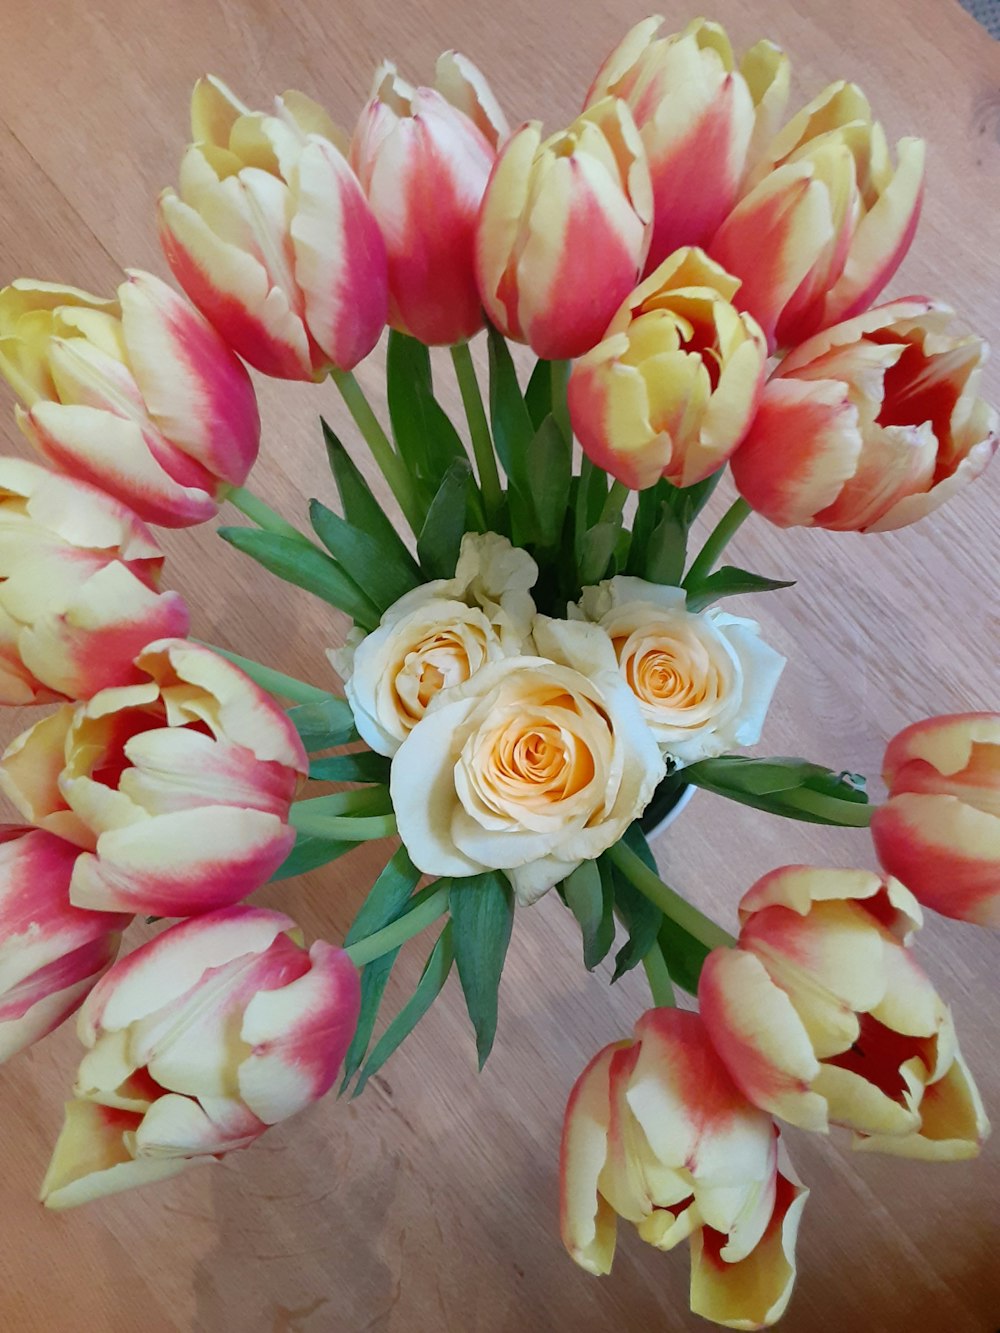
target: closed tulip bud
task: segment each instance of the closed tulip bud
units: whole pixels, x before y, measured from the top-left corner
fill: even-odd
[[[751,176],[751,186],[706,247],[714,258],[743,281],[737,303],[756,317],[773,347],[789,347],[822,329],[868,308],[892,277],[909,248],[917,225],[923,193],[924,145],[920,139],[904,138],[897,146],[898,166],[893,167],[884,131],[872,117],[866,97],[854,84],[834,83],[793,118],[774,140],[769,153]]]
[[[698,249],[683,249],[670,256],[625,300],[600,343],[575,363],[568,387],[569,408],[574,431],[585,453],[602,468],[635,490],[653,486],[662,476],[683,488],[706,478],[724,465],[750,427],[763,380],[767,351],[764,337],[752,317],[739,313],[730,302],[740,284]]]
[[[947,332],[951,311],[939,302],[913,297],[886,304],[819,334],[791,352],[765,387],[751,429],[732,461],[734,479],[746,501],[779,526],[814,526],[837,530],[886,531],[910,524],[932,511],[982,473],[997,447],[998,413],[976,394],[988,346],[975,335],[955,336]]]
[[[476,259],[480,293],[489,318],[505,336],[528,343],[540,358],[557,359],[581,356],[601,339],[611,318],[638,279],[648,250],[652,212],[651,184],[643,146],[626,103],[608,97],[589,108],[568,129],[542,141],[540,122],[531,122],[516,132],[501,151],[486,191],[479,220]]]
[[[789,60],[775,44],[763,40],[748,51],[738,69],[726,31],[718,24],[697,18],[682,33],[660,38],[663,18],[650,17],[634,27],[605,61],[588,93],[587,105],[609,95],[625,98],[632,112],[648,156],[654,199],[654,223],[647,272],[681,246],[706,244],[735,204],[748,167],[754,163],[773,134],[787,102],[790,82]]]
[[[305,752],[286,713],[239,669],[205,647],[177,639],[154,642],[136,659],[144,683],[103,690],[86,704],[64,706],[13,741],[0,761],[0,785],[28,821],[75,842],[82,850],[74,866],[69,897],[76,906],[168,916],[194,915],[237,902],[263,884],[287,856],[295,839],[286,819],[300,777],[308,768]]]
[[[54,1030],[77,1009],[93,986],[114,960],[129,916],[83,910],[70,905],[68,889],[79,848],[41,830],[3,825],[0,829],[0,1063]]]
[[[936,717],[908,726],[888,744],[882,770],[889,799],[873,813],[871,829],[879,859],[888,873],[901,880],[922,904],[945,916],[1000,928],[1000,713],[969,713]]]
[[[896,880],[882,881],[871,872],[788,866],[762,877],[739,904],[742,926],[737,949],[717,949],[705,960],[699,984],[699,1003],[709,1035],[737,1085],[753,1104],[803,1129],[826,1132],[832,1122],[852,1129],[854,1148],[934,1161],[975,1157],[990,1130],[976,1086],[960,1055],[951,1015],[905,944],[921,917],[916,899]]]
[[[125,506],[95,488],[15,458],[0,458],[0,704],[44,703],[60,699],[86,699],[110,684],[136,684],[142,677],[133,664],[136,655],[154,639],[188,633],[188,610],[179,593],[158,591],[163,556],[145,525]]]
[[[85,1048],[72,1100],[42,1188],[42,1199],[49,1208],[63,1209],[158,1180],[252,1144],[266,1129],[307,1108],[331,1089],[356,1026],[360,1000],[359,974],[345,952],[319,940],[307,951],[296,923],[278,912],[238,906],[174,926],[122,959],[94,988],[79,1015],[78,1033]]]
[[[691,1237],[691,1307],[694,1312],[728,1327],[750,1329],[773,1325],[788,1304],[795,1276],[795,1238],[808,1193],[792,1171],[773,1120],[744,1099],[716,1054],[697,1013],[654,1008],[637,1022],[633,1039],[606,1046],[587,1067],[570,1094],[564,1123],[560,1169],[562,1239],[573,1260],[592,1273],[607,1274],[613,1261],[618,1216],[636,1225],[640,1237],[662,1251]]]
[[[351,158],[386,241],[389,273],[389,324],[427,344],[452,344],[468,339],[483,326],[483,315],[475,278],[475,227],[484,190],[496,157],[496,146],[507,126],[481,73],[466,59],[449,52],[438,62],[439,89],[409,87],[388,62],[377,72],[372,99],[363,110],[352,141]]]
[[[17,415],[22,431],[52,465],[73,477],[94,484],[131,507],[145,521],[171,527],[189,526],[212,517],[226,488],[243,484],[255,461],[259,445],[260,426],[255,394],[245,369],[208,323],[164,282],[150,274],[132,270],[113,301],[76,289],[21,278],[0,292],[0,371],[27,407]]]
[[[276,100],[274,115],[250,111],[222,82],[210,77],[198,81],[192,97],[192,143],[182,160],[178,193],[167,188],[160,198],[160,233],[164,252],[178,282],[233,349],[260,372],[285,379],[320,380],[333,368],[349,371],[373,349],[387,321],[386,251],[379,228],[344,154],[347,141],[323,110],[299,92],[288,92]]]

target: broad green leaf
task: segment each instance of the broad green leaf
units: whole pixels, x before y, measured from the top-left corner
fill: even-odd
[[[452,923],[448,921],[432,949],[413,996],[389,1025],[366,1062],[356,1085],[353,1096],[359,1096],[371,1076],[380,1069],[422,1018],[444,986],[454,961],[454,951],[452,939]]]
[[[726,470],[723,466],[705,480],[685,488],[680,488],[664,482],[663,498],[668,499],[684,526],[689,528],[708,502]]]
[[[479,1068],[484,1066],[494,1043],[498,1017],[498,989],[513,925],[514,903],[510,885],[500,871],[459,879],[453,884],[449,901],[456,963],[469,1015],[475,1029]]]
[[[614,552],[620,529],[620,521],[600,521],[585,532],[581,543],[579,565],[580,584],[585,587],[597,583],[606,577],[608,566]]]
[[[412,896],[421,874],[413,864],[405,848],[400,847],[389,860],[375,881],[345,937],[345,945],[351,945],[368,937],[401,917],[412,904]]]
[[[350,457],[340,440],[325,421],[320,418],[330,465],[347,521],[376,540],[383,551],[392,551],[397,559],[405,561],[412,559],[393,522],[382,508],[361,472]]]
[[[658,936],[658,940],[672,980],[677,985],[690,994],[696,995],[702,964],[710,951],[709,947],[693,937],[683,928],[664,915]]]
[[[317,781],[376,783],[388,784],[391,762],[389,758],[369,750],[363,750],[352,753],[327,757],[312,761],[308,777]]]
[[[686,561],[688,528],[666,501],[662,501],[658,518],[650,532],[646,547],[642,576],[650,582],[677,587],[682,581]]]
[[[539,358],[530,376],[524,395],[524,399],[535,430],[539,429],[546,418],[552,412],[552,362]]]
[[[467,498],[472,482],[472,471],[467,459],[457,459],[449,467],[431,504],[417,542],[417,551],[422,570],[427,578],[450,578],[454,575],[463,535],[466,530],[466,512]]]
[[[343,1095],[365,1057],[369,1046],[384,992],[400,949],[396,948],[371,961],[360,970],[360,1004],[358,1022],[344,1061],[343,1072],[338,1095]]]
[[[653,903],[632,886],[628,879],[609,861],[615,897],[615,908],[630,936],[616,956],[612,983],[640,963],[656,941],[664,916]],[[626,845],[640,857],[651,870],[657,871],[655,859],[638,824],[633,822],[622,839]]]
[[[419,568],[408,552],[401,557],[393,546],[384,546],[381,541],[352,525],[314,498],[310,503],[310,520],[316,535],[342,568],[348,572],[380,613],[384,613],[388,608],[423,581]]]
[[[412,475],[425,485],[427,495],[433,495],[451,464],[457,459],[468,459],[460,436],[449,418],[435,398],[429,349],[417,340],[395,330],[390,330],[386,366],[387,398],[392,431],[401,457]]]
[[[345,699],[331,696],[326,700],[298,705],[288,710],[288,716],[299,735],[306,750],[310,753],[347,744],[357,739],[352,710]]]
[[[377,626],[379,618],[377,609],[349,575],[330,557],[311,544],[278,534],[251,528],[228,527],[218,529],[220,537],[235,548],[248,555],[274,575],[313,594],[350,615],[359,626],[370,631]]]
[[[492,432],[497,455],[514,491],[523,495],[526,488],[526,467],[527,451],[535,433],[535,428],[521,392],[512,358],[507,343],[494,327],[488,329],[489,373],[489,397]]]
[[[580,925],[583,941],[583,953],[585,965],[590,971],[605,958],[614,941],[614,885],[610,864],[606,862],[585,861],[562,882],[563,898]]]
[[[526,465],[528,488],[534,509],[536,538],[541,547],[553,548],[559,544],[570,494],[570,484],[572,476],[572,452],[570,443],[550,413],[541,423],[529,447]]]
[[[286,859],[271,876],[268,882],[273,883],[305,873],[335,860],[358,845],[356,842],[347,842],[317,837],[310,834],[298,833],[293,848]]]
[[[794,580],[785,581],[768,578],[734,566],[723,566],[687,589],[687,609],[695,612],[716,601],[729,596],[770,591],[794,586]]]
[[[791,758],[753,759],[740,756],[724,756],[717,759],[701,761],[683,770],[687,781],[738,802],[771,813],[806,822],[853,827],[867,827],[872,812],[861,775],[836,772],[804,760]]]

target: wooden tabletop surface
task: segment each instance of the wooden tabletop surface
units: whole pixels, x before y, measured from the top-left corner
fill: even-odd
[[[78,1057],[72,1024],[0,1073],[0,1330],[54,1333],[363,1333],[546,1333],[707,1328],[687,1313],[687,1254],[657,1254],[624,1228],[612,1277],[595,1280],[569,1262],[556,1234],[556,1168],[561,1111],[573,1079],[598,1046],[626,1032],[648,1001],[639,972],[608,991],[606,970],[583,972],[576,927],[554,895],[519,915],[504,983],[498,1048],[481,1078],[456,981],[359,1102],[328,1101],[224,1164],[66,1215],[48,1215],[34,1202]],[[365,97],[374,63],[389,55],[413,78],[428,77],[437,52],[454,45],[485,66],[512,120],[541,116],[552,128],[573,116],[597,62],[642,11],[622,0],[508,0],[501,5],[375,0],[4,0],[0,10],[0,282],[25,274],[108,291],[125,264],[166,272],[155,241],[154,197],[176,174],[192,81],[206,69],[222,75],[253,105],[288,87],[302,87],[349,125]],[[1000,467],[930,520],[888,537],[782,532],[752,520],[734,548],[744,564],[799,583],[753,605],[767,633],[790,658],[760,749],[876,774],[884,740],[908,721],[936,713],[1000,706],[997,660]],[[740,46],[769,34],[792,53],[798,101],[838,76],[860,81],[894,138],[916,132],[931,144],[923,227],[892,292],[926,292],[948,298],[978,331],[1000,342],[1000,47],[951,0],[721,0],[714,8]],[[790,1333],[994,1333],[1000,1323],[1000,1136],[976,1163],[929,1165],[851,1154],[844,1141],[788,1133],[789,1147],[812,1192],[799,1242],[799,1286],[783,1328]],[[191,599],[198,634],[320,683],[332,683],[322,651],[344,635],[343,618],[272,580],[218,540],[210,526],[167,538],[170,580]],[[873,865],[867,834],[790,824],[700,795],[656,849],[668,878],[731,926],[738,896],[759,873],[784,862]],[[995,1119],[1000,1121],[999,940],[965,925],[931,921],[915,947],[956,1012],[961,1041]],[[331,499],[316,418],[326,412],[350,434],[332,387],[259,383],[266,433],[253,487],[293,518],[312,494]],[[340,939],[387,849],[378,845],[259,896],[292,912],[311,934]],[[397,969],[389,1001],[406,995],[424,955],[412,948]],[[6,449],[21,450],[5,392],[0,430]],[[378,399],[378,353],[361,377]],[[677,28],[693,15],[671,0],[666,15]],[[993,364],[986,388],[1000,398],[1000,364]],[[7,736],[27,717],[4,717]]]

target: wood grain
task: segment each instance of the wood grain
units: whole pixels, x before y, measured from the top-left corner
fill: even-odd
[[[224,1164],[66,1216],[47,1216],[34,1202],[78,1056],[71,1027],[15,1061],[0,1076],[0,1195],[5,1223],[0,1253],[0,1329],[53,1333],[363,1333],[493,1333],[706,1328],[687,1313],[685,1254],[660,1255],[623,1233],[613,1276],[598,1282],[574,1267],[561,1251],[556,1228],[556,1159],[561,1111],[571,1082],[598,1045],[625,1032],[648,1001],[636,973],[614,988],[581,970],[575,927],[553,896],[519,916],[503,989],[499,1045],[482,1078],[455,982],[359,1103],[328,1102]],[[512,0],[491,8],[443,0],[322,4],[296,0],[5,0],[0,13],[0,281],[23,274],[109,289],[126,263],[165,272],[155,242],[153,199],[175,177],[193,78],[212,69],[256,105],[287,86],[302,87],[350,124],[382,55],[425,78],[439,49],[456,46],[484,64],[513,120],[541,115],[551,127],[573,114],[594,67],[639,11],[619,0]],[[999,470],[928,522],[901,534],[864,538],[746,526],[734,550],[754,568],[799,579],[796,588],[754,604],[766,633],[791,658],[761,748],[876,773],[884,740],[906,722],[932,713],[999,706],[997,589]],[[771,34],[793,53],[799,99],[840,75],[863,83],[892,135],[922,133],[931,144],[928,198],[921,233],[893,291],[929,291],[950,300],[978,331],[1000,334],[1000,47],[950,0],[719,0],[714,10],[741,45]],[[826,1141],[791,1133],[790,1148],[813,1192],[799,1245],[800,1285],[783,1328],[793,1333],[853,1328],[862,1333],[993,1333],[1000,1321],[1000,1148],[995,1141],[977,1163],[933,1166],[851,1155],[838,1135]],[[258,573],[205,529],[167,539],[174,582],[193,602],[197,633],[322,683],[330,680],[322,651],[343,637],[343,619]],[[657,849],[666,875],[729,925],[738,896],[757,874],[786,861],[872,865],[867,835],[787,824],[701,794]],[[964,1048],[995,1116],[1000,1116],[996,938],[962,925],[932,921],[916,948],[954,1008]],[[291,518],[312,494],[331,500],[315,419],[323,411],[350,435],[333,389],[260,383],[266,442],[253,485]],[[367,847],[329,868],[260,895],[294,914],[311,934],[340,938],[384,853]],[[390,1003],[411,988],[423,954],[411,947],[396,972]],[[362,377],[377,400],[382,370],[377,355]],[[22,448],[4,405],[3,446]],[[667,19],[679,27],[690,15],[671,0]],[[986,382],[1000,396],[996,364]],[[26,720],[4,718],[7,735]]]

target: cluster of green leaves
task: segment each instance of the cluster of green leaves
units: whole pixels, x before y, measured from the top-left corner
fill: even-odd
[[[873,809],[869,804],[865,778],[859,774],[835,771],[799,758],[758,758],[730,755],[698,762],[682,770],[686,781],[727,798],[763,811],[800,821],[848,827],[868,827]]]

